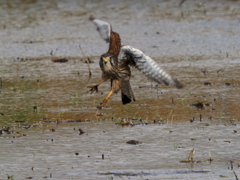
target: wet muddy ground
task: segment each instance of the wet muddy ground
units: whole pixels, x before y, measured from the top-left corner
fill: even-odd
[[[240,26],[239,1],[152,1],[141,3],[137,1],[125,2],[97,1],[93,2],[81,1],[30,1],[1,1],[0,6],[1,19],[0,24],[0,140],[0,179],[202,179],[236,179],[240,176],[239,127],[240,73],[239,44]],[[101,19],[111,22],[115,31],[120,33],[123,44],[129,44],[141,49],[159,63],[167,71],[185,85],[184,89],[178,90],[151,82],[134,68],[131,83],[137,101],[122,106],[119,94],[112,96],[109,102],[109,107],[100,110],[96,108],[110,90],[109,81],[99,87],[99,92],[95,94],[86,94],[87,86],[92,85],[99,81],[101,72],[98,64],[99,56],[106,51],[107,45],[99,36],[92,23],[87,18],[92,14]],[[91,60],[92,76],[89,80],[88,67],[78,45]],[[51,60],[59,58],[69,60],[61,63]]]

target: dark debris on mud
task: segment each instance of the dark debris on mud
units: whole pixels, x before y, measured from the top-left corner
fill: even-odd
[[[117,120],[116,125],[127,126],[132,126],[141,124],[145,124],[145,125],[148,123],[143,121],[145,120],[139,119],[129,118],[125,119],[127,118],[119,118],[121,119]]]
[[[10,129],[10,127],[2,127],[0,130],[0,135],[5,134],[11,134],[12,132]]]
[[[142,142],[135,140],[130,140],[125,143],[133,145],[141,144]]]
[[[167,174],[193,174],[198,173],[205,174],[211,172],[209,171],[201,170],[197,170],[191,169],[193,170],[184,170],[162,171],[131,171],[114,172],[98,172],[99,175],[108,176],[112,175],[113,176],[123,177],[126,176],[128,177],[133,176],[140,176],[138,177],[145,176],[158,176],[162,174],[162,175]]]
[[[68,59],[59,57],[53,57],[51,60],[56,63],[64,63],[68,62]]]
[[[2,127],[0,130],[0,136],[7,137],[9,137],[10,134],[12,137],[13,138],[17,138],[15,137],[19,138],[18,137],[26,136],[26,134],[21,131],[16,130],[18,131],[15,130],[17,129],[12,129],[8,126],[9,127]]]
[[[75,119],[66,119],[52,118],[44,118],[39,122],[44,123],[51,123],[62,124],[75,123],[88,122],[91,120],[87,119],[83,120],[79,119],[73,120]]]
[[[111,175],[118,176],[146,176],[151,175],[151,173],[141,172],[137,173],[131,172],[107,172],[105,173],[98,173],[99,175],[103,175],[107,176]]]
[[[204,108],[204,104],[201,102],[197,102],[199,103],[191,104],[189,105],[195,107],[197,108],[202,109]]]

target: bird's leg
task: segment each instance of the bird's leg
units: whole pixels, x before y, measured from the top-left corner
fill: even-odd
[[[105,106],[107,106],[108,99],[112,96],[113,92],[112,89],[103,101],[104,102],[100,103],[101,104],[97,107],[100,109]]]
[[[96,91],[97,93],[98,91],[98,86],[104,82],[105,82],[105,80],[101,80],[97,85],[89,86],[87,86],[87,88],[91,88],[86,92],[89,93],[90,91],[91,94]]]

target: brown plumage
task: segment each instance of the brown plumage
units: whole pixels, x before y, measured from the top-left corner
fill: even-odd
[[[110,38],[111,36],[110,40],[109,49],[108,48],[108,53],[113,55],[117,57],[116,58],[118,57],[121,47],[121,40],[119,34],[115,32],[111,31]]]
[[[146,55],[140,50],[127,45],[122,47],[120,37],[118,33],[112,31],[112,26],[108,23],[91,17],[91,19],[97,27],[97,29],[102,38],[109,44],[109,48],[107,52],[101,55],[99,64],[101,68],[102,72],[102,79],[97,85],[93,86],[89,86],[90,90],[88,92],[98,91],[98,86],[109,79],[111,80],[111,90],[99,107],[107,106],[107,102],[113,93],[117,93],[121,89],[122,99],[122,103],[125,104],[130,103],[132,100],[135,101],[135,98],[131,87],[130,82],[131,73],[130,66],[133,66],[140,70],[141,72],[151,79],[159,83],[163,83],[167,85],[171,85],[179,88],[183,87],[180,82],[174,79],[159,67],[151,58]]]
[[[123,104],[125,104],[129,103],[133,100],[135,100],[129,81],[131,73],[129,66],[127,69],[124,62],[119,63],[118,58],[119,52],[120,54],[121,44],[121,40],[119,34],[113,31],[112,30],[112,26],[107,24],[109,30],[110,38],[105,38],[106,42],[109,42],[109,47],[108,52],[102,55],[101,54],[100,62],[100,66],[102,70],[102,81],[96,85],[94,86],[89,86],[90,90],[88,91],[91,92],[98,91],[98,86],[109,79],[111,80],[111,90],[109,93],[100,105],[99,107],[106,106],[108,100],[113,93],[117,93],[120,89],[122,92],[122,100]],[[101,30],[98,26],[98,31],[102,31]],[[95,18],[90,19],[95,21]]]

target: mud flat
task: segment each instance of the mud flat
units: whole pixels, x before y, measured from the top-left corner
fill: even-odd
[[[239,147],[240,71],[239,47],[240,25],[240,1],[205,1],[199,2],[187,1],[149,1],[141,3],[137,1],[118,1],[114,3],[110,1],[38,1],[30,0],[28,1],[1,1],[0,6],[0,65],[0,160],[0,179],[172,179],[236,179],[240,176]],[[139,48],[155,60],[167,71],[185,85],[184,89],[178,90],[151,82],[134,68],[131,81],[135,95],[136,101],[123,106],[120,100],[120,93],[111,97],[108,107],[100,110],[96,108],[110,90],[109,81],[99,87],[99,92],[95,94],[86,94],[87,86],[92,85],[99,81],[101,72],[98,64],[99,56],[107,51],[107,44],[100,38],[93,25],[88,19],[92,14],[101,19],[111,22],[114,30],[120,33],[123,43]],[[88,67],[78,45],[91,60],[92,76],[89,80]]]

